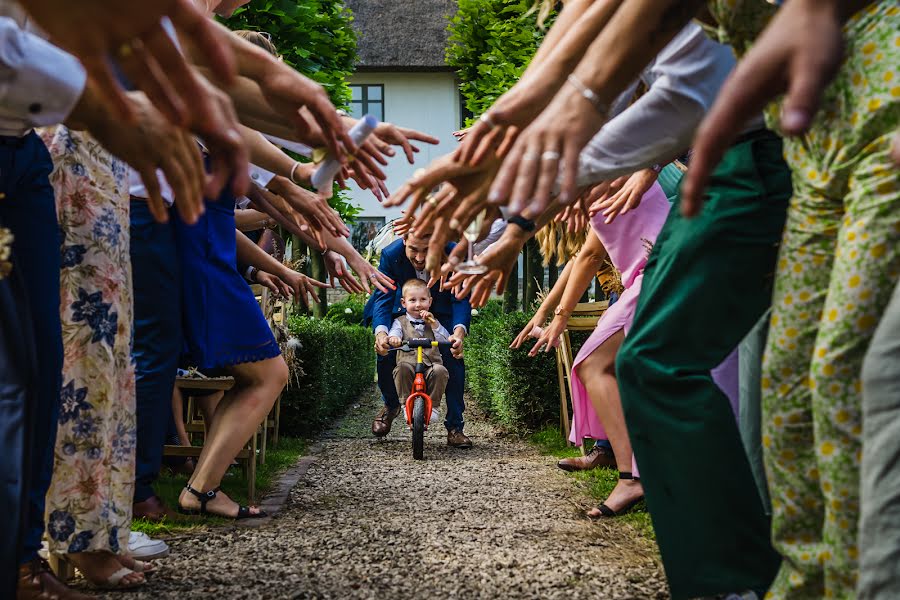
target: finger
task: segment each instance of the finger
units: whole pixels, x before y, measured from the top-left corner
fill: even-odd
[[[523,209],[534,202],[534,194],[539,172],[542,145],[541,140],[536,140],[530,144],[522,157],[522,163],[518,171],[518,175],[512,191],[510,209],[515,212],[523,212]]]
[[[565,145],[562,160],[562,181],[558,201],[564,205],[569,204],[575,200],[577,196],[577,187],[576,183],[579,163],[580,149],[574,140],[568,140]]]
[[[790,66],[790,76],[787,92],[782,104],[781,125],[783,131],[790,136],[802,134],[808,130],[815,115],[818,111],[824,91],[832,79],[840,64],[840,53],[821,52],[810,48],[802,48]]]
[[[514,146],[507,157],[503,162],[491,188],[489,196],[489,201],[493,204],[507,204],[509,200],[512,188],[516,181],[520,162],[524,151],[521,144],[521,139]],[[515,214],[514,208],[510,205],[510,210]]]
[[[148,204],[152,215],[157,222],[164,223],[168,221],[168,213],[161,195],[161,190],[156,171],[154,168],[145,166],[141,168],[134,167],[139,173],[148,195]]]
[[[236,77],[237,69],[237,64],[226,33],[198,10],[191,0],[176,0],[168,16],[177,29],[185,33],[196,45],[202,49],[202,55],[205,62],[224,83],[232,83]]]
[[[758,113],[765,102],[765,90],[771,90],[775,77],[770,81],[760,80],[758,76],[767,77],[761,68],[757,74],[747,70],[742,61],[723,86],[716,101],[699,128],[694,142],[690,168],[685,175],[682,186],[680,207],[683,215],[690,217],[698,213],[702,204],[702,195],[711,174],[720,161],[725,152],[730,146],[749,116]]]
[[[388,161],[384,156],[382,151],[377,147],[374,140],[378,139],[374,136],[369,136],[360,149],[360,152],[370,157],[382,165],[387,165]]]
[[[147,55],[152,56],[158,66],[158,75],[170,83],[175,95],[171,100],[174,109],[181,115],[186,116],[187,109],[186,104],[204,93],[195,74],[188,65],[184,56],[161,24],[157,24],[146,32],[140,37]],[[182,125],[186,124],[186,119],[182,118],[175,123]],[[154,64],[148,61],[149,67],[154,68]],[[162,92],[165,89],[160,86]]]
[[[535,190],[533,203],[529,210],[523,211],[523,216],[532,219],[544,212],[544,208],[549,204],[551,197],[551,193],[557,180],[559,169],[559,153],[558,149],[552,146],[548,146],[540,158],[537,185]]]
[[[457,150],[454,157],[461,163],[468,164],[478,147],[481,140],[492,128],[484,121],[478,120],[468,131]]]
[[[434,145],[438,145],[440,141],[438,138],[416,130],[402,127],[397,127],[397,129],[401,135],[408,139],[415,140]]]
[[[92,83],[100,96],[119,118],[132,125],[136,122],[136,114],[133,106],[122,87],[111,71],[108,63],[102,59],[85,59],[81,62],[90,75]]]
[[[145,93],[154,106],[172,123],[179,126],[186,125],[188,117],[186,105],[159,67],[154,57],[148,53],[143,43],[130,45],[132,50],[127,57],[117,59],[118,63],[124,73],[132,83]]]
[[[193,217],[191,207],[196,202],[196,198],[187,177],[184,172],[178,160],[173,160],[170,155],[160,166],[173,193],[176,207],[183,219],[190,219]],[[180,203],[185,203],[185,208],[178,207]],[[194,221],[187,221],[188,224],[193,224]]]
[[[475,165],[481,164],[487,157],[496,152],[501,143],[504,139],[505,135],[505,128],[497,127],[487,134],[478,146],[468,164]]]

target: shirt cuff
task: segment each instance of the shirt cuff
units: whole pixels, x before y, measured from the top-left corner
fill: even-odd
[[[377,334],[382,333],[388,334],[389,333],[389,329],[384,325],[380,325],[376,327],[374,331],[375,335],[379,335]]]
[[[465,325],[461,324],[458,324],[453,327],[453,332],[455,332],[455,330],[458,326],[459,327],[463,328],[467,336],[468,334],[468,329]]]
[[[265,188],[276,175],[273,173],[256,165],[251,164],[249,170],[250,177],[253,183]]]
[[[8,86],[3,95],[3,103],[7,109],[22,117],[32,127],[48,126],[63,122],[71,113],[81,96],[86,84],[86,71],[76,58],[37,36],[20,30],[2,49],[2,61],[16,71],[16,77]]]

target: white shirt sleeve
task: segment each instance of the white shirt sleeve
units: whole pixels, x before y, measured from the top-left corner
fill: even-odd
[[[403,339],[402,327],[399,319],[395,319],[392,323],[391,327],[388,333],[389,337],[395,337]],[[379,326],[379,328],[384,328],[384,326]],[[377,328],[376,331],[377,334]]]
[[[253,183],[262,187],[266,187],[276,175],[273,173],[256,165],[251,164],[249,170],[250,177]]]
[[[0,135],[22,135],[32,128],[51,125],[64,121],[75,107],[84,89],[86,81],[86,72],[77,59],[34,34],[25,31],[10,17],[0,17]]]
[[[714,101],[725,80],[736,64],[731,48],[709,39],[698,25],[691,23],[680,32],[642,73],[641,77],[649,87],[646,94],[607,123],[591,141],[581,154],[578,181],[578,185],[586,185],[628,174],[670,159],[690,146],[697,127]],[[745,130],[755,129],[763,125],[759,115]]]
[[[438,322],[438,327],[433,329],[434,336],[436,341],[441,342],[448,342],[449,340],[450,334],[444,326]]]
[[[481,254],[487,250],[492,244],[499,240],[506,228],[507,224],[506,220],[499,218],[492,223],[491,228],[486,238],[474,244],[473,251],[476,256]]]

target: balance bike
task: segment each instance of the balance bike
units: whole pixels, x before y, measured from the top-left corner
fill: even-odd
[[[427,391],[425,379],[426,367],[423,358],[424,348],[443,347],[450,348],[453,343],[433,341],[427,338],[416,338],[403,341],[403,345],[393,350],[407,352],[416,349],[416,363],[415,376],[411,393],[405,403],[407,424],[412,432],[412,454],[414,459],[422,461],[424,454],[424,434],[430,424],[433,402]]]

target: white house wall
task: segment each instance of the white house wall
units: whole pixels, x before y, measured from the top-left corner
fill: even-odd
[[[366,73],[354,75],[350,84],[380,84],[384,86],[384,102],[385,120],[398,125],[429,133],[440,140],[440,145],[417,144],[421,150],[416,156],[416,165],[410,165],[400,149],[385,169],[388,189],[392,191],[404,183],[420,167],[424,167],[440,156],[453,150],[457,143],[451,134],[459,128],[460,120],[459,94],[454,73]],[[352,202],[363,207],[362,217],[384,217],[388,220],[400,216],[400,208],[385,209],[369,191],[359,189],[354,182],[349,182]]]

